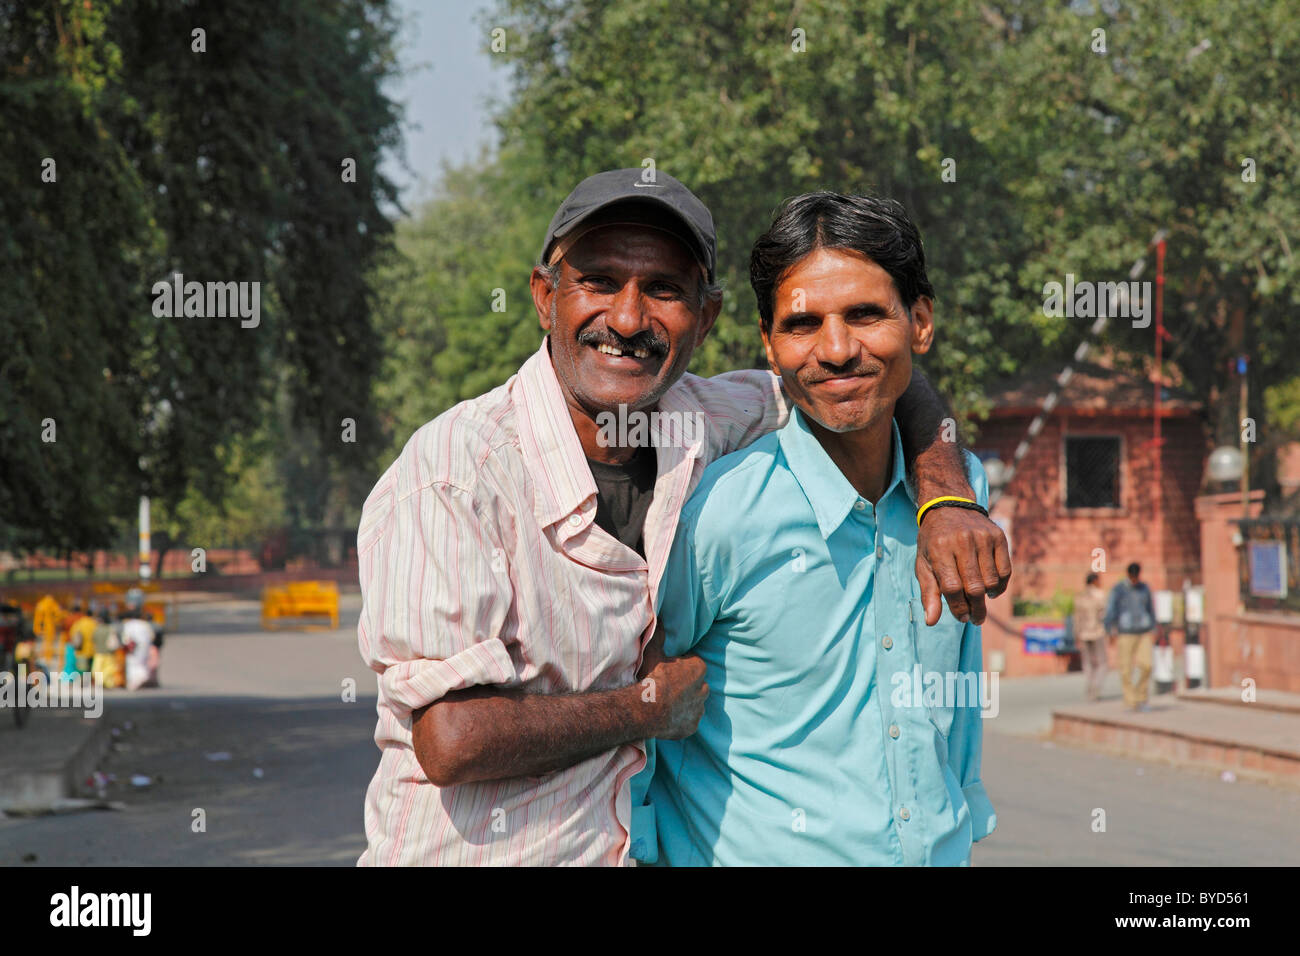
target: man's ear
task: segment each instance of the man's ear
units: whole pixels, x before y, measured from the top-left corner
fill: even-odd
[[[911,308],[912,324],[912,352],[919,355],[928,352],[932,346],[934,333],[933,316],[933,300],[927,296],[920,296]]]
[[[699,348],[713,327],[720,313],[722,302],[722,295],[717,295],[706,300],[701,311],[701,319],[696,336],[695,347]]]
[[[546,274],[539,268],[535,267],[530,276],[530,290],[541,328],[545,331],[550,332],[550,316],[551,306],[555,293]]]
[[[760,332],[762,339],[766,356],[769,363],[770,370],[780,378],[780,373],[774,357],[774,353],[769,332],[763,325],[761,317],[759,323]]]

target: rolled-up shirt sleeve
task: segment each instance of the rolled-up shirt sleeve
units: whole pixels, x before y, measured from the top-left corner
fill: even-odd
[[[409,720],[412,711],[436,701],[449,692],[482,685],[508,685],[516,681],[516,671],[503,636],[511,607],[511,587],[507,551],[490,515],[485,518],[471,490],[446,482],[434,482],[399,496],[395,475],[391,484],[381,483],[367,502],[358,538],[359,569],[363,600],[359,640],[362,657],[379,676],[379,693],[398,720]]]

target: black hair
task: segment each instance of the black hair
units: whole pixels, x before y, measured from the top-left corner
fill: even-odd
[[[783,275],[818,248],[838,248],[856,252],[870,259],[889,274],[907,310],[922,296],[934,298],[934,291],[928,279],[920,234],[901,204],[894,199],[820,191],[788,198],[781,204],[769,229],[755,241],[750,258],[750,281],[756,295],[763,330],[770,331],[774,318],[774,293]]]
[[[1085,583],[1088,585],[1091,585],[1099,580],[1099,575],[1094,572],[1087,574]]]
[[[1134,562],[1128,565],[1127,570],[1128,575],[1133,576],[1140,576],[1141,568],[1140,563]]]

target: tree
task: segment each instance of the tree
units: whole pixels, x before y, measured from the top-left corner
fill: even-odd
[[[36,5],[0,0],[5,70],[0,86],[0,178],[6,234],[0,270],[5,377],[0,427],[8,466],[0,483],[0,517],[12,544],[90,546],[105,543],[114,522],[131,521],[138,493],[175,506],[192,490],[216,504],[234,479],[225,465],[237,440],[257,430],[279,389],[289,398],[293,427],[314,436],[322,475],[366,471],[382,440],[369,397],[380,349],[371,324],[370,264],[386,246],[392,228],[381,207],[396,200],[394,187],[377,171],[381,153],[396,145],[398,109],[381,90],[395,69],[392,16],[383,0],[296,0],[270,6],[250,0],[177,5],[156,0],[128,0],[96,5],[50,0]],[[194,281],[259,283],[261,321],[248,328],[237,317],[169,318],[154,315],[152,286],[177,272]],[[39,423],[49,417],[59,422],[59,445],[41,444]],[[44,157],[59,161],[58,183],[40,180]],[[339,441],[344,418],[355,421],[354,442]]]
[[[529,275],[552,211],[521,202],[510,182],[510,173],[497,165],[487,164],[447,172],[439,194],[412,218],[398,224],[395,252],[383,263],[374,283],[381,291],[377,321],[387,344],[387,359],[376,384],[376,403],[383,409],[385,431],[394,439],[383,464],[395,457],[415,429],[458,402],[480,394],[504,382],[540,344],[542,338],[529,290]]]
[[[1038,158],[1038,174],[1011,183],[1036,248],[1022,280],[1029,290],[1069,273],[1101,280],[1122,279],[1158,228],[1169,231],[1164,318],[1171,338],[1164,351],[1207,405],[1216,444],[1237,444],[1241,433],[1234,356],[1249,353],[1250,410],[1265,446],[1275,448],[1264,397],[1271,386],[1294,375],[1292,344],[1300,327],[1294,316],[1300,301],[1300,259],[1294,255],[1300,200],[1291,183],[1300,146],[1296,81],[1300,74],[1300,25],[1280,1],[1226,6],[1200,0],[1176,4],[1104,4],[1090,11],[1078,5],[1031,9],[1019,4],[988,4],[1005,28],[999,60],[1005,80],[989,89],[988,117],[979,137],[987,143],[1021,143]],[[1132,354],[1150,356],[1154,350],[1154,326],[1112,321],[1107,338]],[[1072,345],[1084,337],[1087,319],[1044,322],[1044,336]],[[1256,449],[1253,473],[1272,462]],[[1155,278],[1149,255],[1145,281]]]

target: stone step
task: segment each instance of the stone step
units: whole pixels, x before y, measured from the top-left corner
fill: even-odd
[[[1300,714],[1300,694],[1266,689],[1255,689],[1255,701],[1246,701],[1242,699],[1242,689],[1230,686],[1212,689],[1184,690],[1177,695],[1180,700],[1223,704],[1254,708],[1260,710],[1273,710],[1281,712]]]
[[[1191,699],[1181,695],[1156,697],[1150,701],[1151,711],[1136,713],[1128,710],[1119,699],[1058,707],[1052,711],[1052,738],[1118,754],[1148,758],[1222,772],[1226,770],[1243,776],[1300,786],[1300,714],[1286,709],[1225,705],[1226,701]]]

